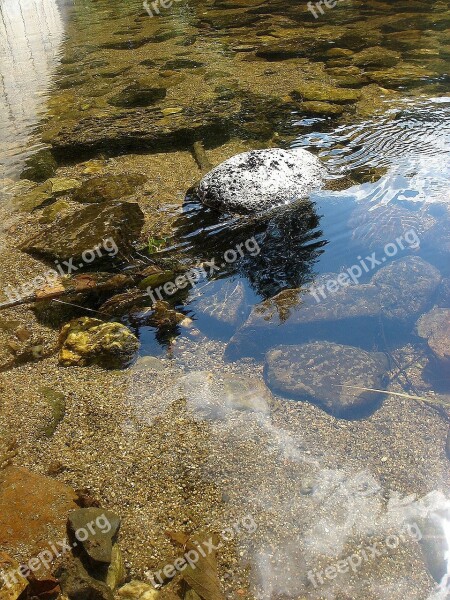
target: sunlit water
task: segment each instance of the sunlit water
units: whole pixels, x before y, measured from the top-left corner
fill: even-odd
[[[27,156],[39,146],[39,142],[30,143],[33,135],[34,129],[45,112],[45,105],[53,74],[59,55],[64,33],[62,1],[59,6],[55,0],[3,0],[0,4],[0,174],[2,178],[17,176]]]

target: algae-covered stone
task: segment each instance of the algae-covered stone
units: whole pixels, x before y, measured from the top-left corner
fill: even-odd
[[[144,223],[144,215],[138,204],[129,202],[117,202],[94,204],[82,208],[74,214],[60,217],[56,225],[48,226],[30,240],[23,244],[22,249],[27,252],[61,260],[68,260],[72,258],[75,263],[82,261],[86,251],[96,248],[106,239],[113,239],[118,250],[123,254],[129,254],[132,250],[133,244],[138,238]],[[79,265],[75,264],[77,270]]]
[[[345,106],[338,104],[334,104],[327,102],[311,101],[303,102],[301,106],[302,110],[309,114],[316,114],[328,116],[332,116],[341,115],[345,110]]]
[[[52,197],[56,197],[67,194],[80,187],[81,183],[78,179],[64,178],[50,178],[48,181],[51,186]]]
[[[200,183],[197,192],[203,204],[225,212],[247,213],[264,211],[308,196],[312,191],[321,187],[325,170],[318,158],[304,149],[283,150],[278,148],[263,150],[255,150],[236,155],[222,163],[206,174]]]
[[[267,353],[266,358],[265,373],[269,388],[278,393],[297,400],[306,400],[318,405],[331,414],[342,417],[358,416],[362,412],[368,412],[378,405],[384,394],[367,390],[367,388],[384,390],[387,382],[388,360],[384,354],[368,352],[357,348],[326,342],[315,342],[310,344],[277,347]],[[356,389],[348,386],[355,386],[366,390]]]
[[[16,203],[21,211],[26,212],[31,212],[38,208],[42,207],[46,203],[50,201],[52,197],[51,186],[48,181],[22,193],[17,194],[14,199],[14,203]]]
[[[57,167],[57,163],[50,150],[46,149],[42,149],[27,159],[25,168],[22,172],[20,176],[21,179],[27,179],[38,182],[42,182],[50,178],[55,174]]]
[[[38,221],[43,224],[47,224],[51,223],[69,209],[70,209],[70,204],[64,200],[61,199],[45,207]]]
[[[109,99],[108,103],[114,106],[128,108],[149,106],[165,98],[167,92],[165,88],[156,86],[149,85],[144,82],[137,82],[125,88],[120,92]]]
[[[400,59],[400,55],[396,52],[376,45],[375,47],[367,48],[356,54],[351,58],[355,65],[365,67],[391,67],[398,63]]]
[[[359,90],[347,89],[338,88],[325,83],[309,81],[298,84],[296,88],[291,94],[293,98],[308,101],[315,101],[335,103],[342,103],[355,102],[360,98],[361,94]]]
[[[59,363],[64,366],[85,366],[91,364],[97,364],[106,368],[122,368],[129,365],[139,348],[139,341],[129,329],[120,323],[106,323],[97,319],[82,317],[69,322],[62,328],[59,338],[61,349],[59,355]]]
[[[50,408],[51,412],[50,418],[48,424],[44,427],[42,432],[45,437],[49,438],[53,436],[58,426],[64,418],[66,409],[66,402],[65,395],[50,387],[43,387],[39,389],[40,396],[43,396]]]
[[[97,203],[107,201],[113,201],[134,194],[137,188],[146,183],[146,177],[140,174],[108,175],[97,176],[83,182],[73,196],[73,200],[84,203]]]

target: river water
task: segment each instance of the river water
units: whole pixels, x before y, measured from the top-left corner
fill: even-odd
[[[103,172],[144,171],[152,181],[148,211],[158,212],[158,226],[151,228],[150,245],[162,259],[172,255],[201,272],[193,286],[165,299],[187,318],[188,326],[157,327],[148,319],[149,305],[131,307],[115,316],[140,336],[140,365],[152,356],[154,372],[170,369],[171,385],[150,392],[159,376],[130,370],[128,400],[138,421],[151,425],[182,395],[196,420],[212,429],[202,470],[203,479],[220,487],[246,511],[263,515],[259,541],[242,540],[252,598],[446,598],[449,568],[448,440],[450,309],[450,166],[449,11],[445,2],[409,2],[344,1],[315,18],[304,2],[180,0],[152,17],[138,1],[57,3],[53,0],[0,0],[1,150],[2,177],[16,179],[28,158],[43,147],[51,147],[65,176]],[[202,176],[187,156],[200,140],[212,165],[242,150],[272,146],[308,149],[320,158],[328,172],[326,189],[260,218],[220,215],[200,204],[191,186]],[[385,547],[380,557],[336,572],[335,565],[375,535],[380,545],[408,524],[407,540],[398,552]],[[426,541],[413,536],[421,527]],[[226,593],[235,598],[232,583]]]

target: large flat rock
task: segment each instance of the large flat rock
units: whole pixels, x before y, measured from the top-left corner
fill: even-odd
[[[265,365],[265,374],[268,385],[272,391],[296,400],[306,400],[319,406],[334,416],[352,418],[367,414],[378,405],[384,394],[370,391],[366,388],[384,390],[387,383],[388,360],[383,353],[367,352],[358,348],[326,342],[316,342],[308,344],[277,347],[267,353]]]
[[[368,350],[377,340],[382,341],[381,320],[389,322],[390,330],[409,331],[410,324],[427,309],[441,280],[439,270],[417,256],[410,256],[391,263],[377,271],[368,283],[339,285],[335,283],[341,274],[330,274],[317,282],[308,290],[286,290],[253,308],[247,320],[231,339],[226,350],[226,356],[233,360],[240,357],[258,354],[269,348],[281,343],[294,343],[305,342],[311,339],[325,339],[351,345],[364,345]]]
[[[73,489],[51,478],[33,473],[24,468],[11,466],[0,472],[0,549],[27,562],[52,544],[62,541],[66,536],[66,525],[69,512],[78,508],[76,503],[77,495]],[[39,575],[46,575],[45,571],[38,570]]]

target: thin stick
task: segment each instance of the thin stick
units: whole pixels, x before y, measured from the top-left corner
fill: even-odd
[[[387,390],[382,390],[371,388],[338,384],[335,385],[338,387],[342,387],[356,389],[364,391],[374,392],[379,393],[383,393],[399,397],[416,400],[424,402],[429,402],[441,404],[445,406],[450,406],[450,404],[440,400],[429,398],[425,398],[408,394],[394,392]]]

